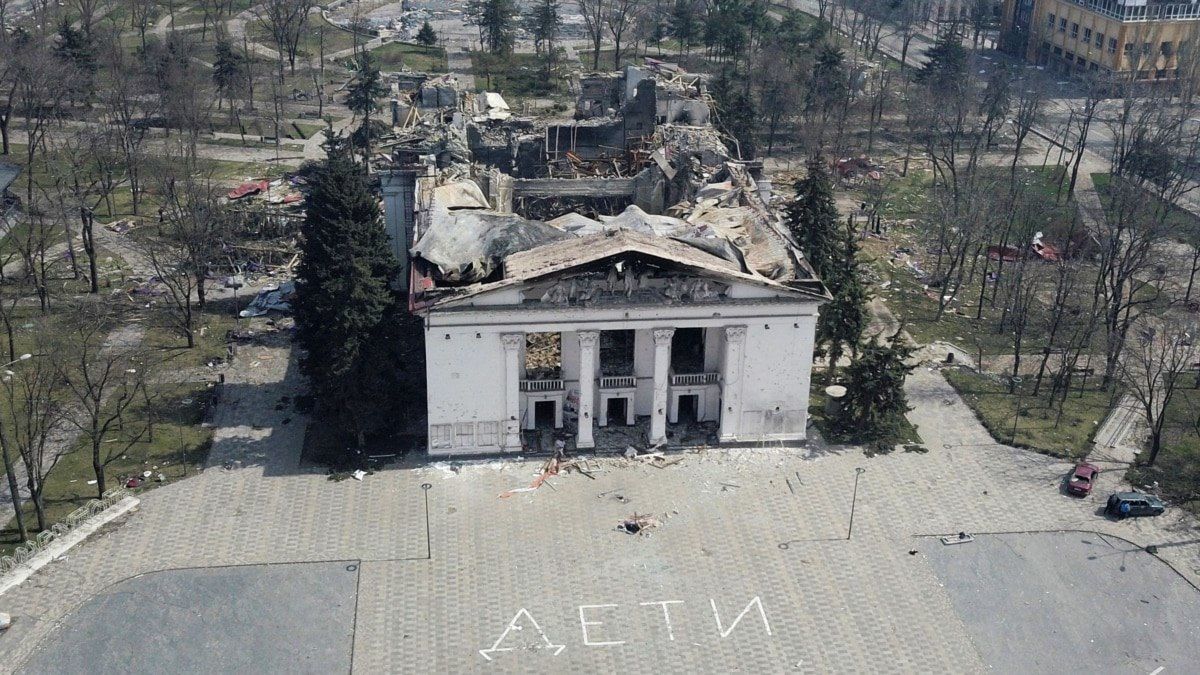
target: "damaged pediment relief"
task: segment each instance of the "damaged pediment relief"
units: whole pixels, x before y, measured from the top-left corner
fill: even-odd
[[[724,299],[730,285],[699,277],[672,274],[657,270],[646,269],[639,272],[629,265],[615,264],[605,272],[597,271],[561,277],[554,280],[532,285],[523,294],[523,300],[562,305],[619,304],[710,302]]]

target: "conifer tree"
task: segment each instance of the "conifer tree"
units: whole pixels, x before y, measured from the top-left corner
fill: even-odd
[[[437,34],[429,22],[425,21],[422,25],[416,36],[416,41],[420,44],[427,48],[431,48],[436,45],[438,38]]]
[[[384,337],[393,330],[388,321],[397,303],[389,284],[397,269],[380,216],[378,201],[360,168],[355,163],[344,139],[337,137],[329,141],[327,159],[313,177],[302,234],[302,261],[297,272],[296,338],[305,353],[300,365],[309,379],[318,414],[354,435],[360,449],[378,417],[378,408],[387,399],[385,385],[380,375],[379,354],[388,348]]]
[[[937,38],[934,45],[926,53],[926,64],[915,74],[915,80],[919,83],[926,85],[936,92],[944,90],[955,91],[969,83],[967,53],[961,42],[961,37],[957,30],[951,29],[942,32]]]
[[[834,199],[832,182],[821,156],[813,156],[807,162],[807,175],[795,184],[795,197],[785,208],[786,223],[800,249],[818,276],[824,279],[836,273],[835,261],[841,259],[842,239],[839,233],[839,216]]]
[[[904,388],[906,377],[915,367],[906,363],[914,349],[902,339],[899,330],[884,343],[876,336],[862,348],[858,357],[846,369],[847,394],[843,401],[840,425],[845,429],[854,431],[859,440],[873,442],[884,447],[895,437],[904,415],[909,409]]]
[[[845,226],[842,230],[842,245],[839,257],[823,279],[832,296],[831,300],[820,307],[817,324],[816,335],[816,344],[826,346],[831,374],[836,371],[838,361],[847,349],[857,356],[859,343],[867,324],[866,303],[869,297],[860,277],[857,259],[858,246],[855,233]]]
[[[348,88],[346,105],[354,113],[361,116],[363,121],[360,130],[364,155],[364,163],[369,165],[371,153],[371,126],[372,114],[379,108],[377,100],[387,94],[387,88],[383,83],[381,74],[376,61],[369,51],[364,51],[358,58],[355,64],[355,74]]]

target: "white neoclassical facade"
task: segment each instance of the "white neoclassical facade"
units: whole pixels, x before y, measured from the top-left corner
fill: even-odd
[[[429,453],[434,456],[521,452],[529,446],[528,433],[543,429],[579,449],[627,445],[633,429],[649,445],[674,443],[672,429],[682,426],[712,428],[721,443],[754,443],[805,439],[815,323],[823,292],[820,288],[789,285],[743,270],[726,260],[670,239],[617,231],[548,244],[507,257],[501,279],[473,285],[425,308]],[[607,431],[623,430],[607,440]]]

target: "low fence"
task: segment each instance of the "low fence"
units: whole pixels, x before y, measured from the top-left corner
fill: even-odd
[[[67,535],[130,495],[125,488],[116,488],[105,492],[102,498],[91,500],[81,507],[72,512],[49,530],[44,531],[15,550],[12,555],[0,557],[0,575],[9,573],[24,565],[59,539]]]

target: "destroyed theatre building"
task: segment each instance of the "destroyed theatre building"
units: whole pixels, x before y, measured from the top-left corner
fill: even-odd
[[[395,115],[408,121],[406,135],[391,146],[391,165],[381,176],[388,227],[396,254],[404,260],[411,310],[423,318],[426,330],[428,451],[431,455],[484,454],[560,447],[624,449],[627,445],[753,443],[804,440],[817,311],[828,294],[769,205],[770,187],[757,163],[738,161],[711,125],[703,79],[653,61],[648,67],[583,78],[574,117],[550,122],[514,117],[500,96],[418,91]],[[445,79],[423,87],[448,87]]]

